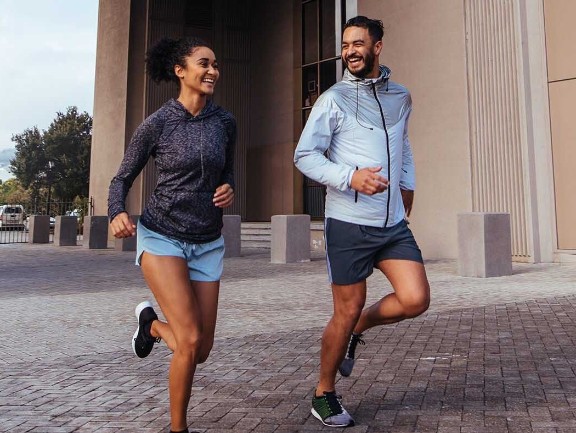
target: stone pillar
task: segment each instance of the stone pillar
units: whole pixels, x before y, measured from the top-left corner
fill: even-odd
[[[223,225],[222,234],[224,238],[225,246],[225,257],[237,257],[241,255],[241,215],[223,215]]]
[[[77,245],[78,221],[77,216],[56,216],[55,220],[54,239],[54,245],[59,246],[73,246]]]
[[[511,243],[511,230],[510,213],[491,213],[473,212],[471,213],[463,213],[458,215],[458,242],[459,248],[458,265],[459,275],[469,277],[494,277],[512,274]]]
[[[84,216],[83,231],[83,247],[91,249],[106,249],[108,246],[108,216]]]
[[[28,239],[28,243],[48,243],[50,234],[50,217],[47,215],[33,215],[29,217],[28,230],[29,230]]]
[[[132,237],[120,239],[116,238],[115,241],[115,251],[136,251],[137,239],[137,234]],[[140,215],[130,215],[131,218],[135,225],[137,226]]]
[[[271,263],[282,263],[303,262],[310,261],[310,215],[274,215],[271,221]]]

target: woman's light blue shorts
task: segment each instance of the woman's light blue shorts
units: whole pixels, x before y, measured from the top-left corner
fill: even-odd
[[[140,266],[142,254],[146,252],[153,255],[162,256],[172,256],[182,258],[187,262],[189,270],[190,280],[208,282],[220,280],[223,271],[224,245],[224,240],[222,236],[211,242],[199,244],[189,243],[173,239],[160,234],[148,229],[139,222],[137,223],[137,246],[136,265]]]

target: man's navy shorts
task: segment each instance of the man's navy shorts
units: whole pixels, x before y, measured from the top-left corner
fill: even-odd
[[[350,285],[364,280],[370,276],[379,262],[388,259],[408,260],[423,263],[422,254],[406,221],[404,220],[394,226],[381,228],[350,223],[331,218],[327,218],[325,222],[325,237],[328,272],[331,283],[339,285]]]

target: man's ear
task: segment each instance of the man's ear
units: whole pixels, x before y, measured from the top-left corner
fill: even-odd
[[[381,40],[378,40],[374,45],[374,53],[378,56],[380,53],[383,47],[383,44]]]

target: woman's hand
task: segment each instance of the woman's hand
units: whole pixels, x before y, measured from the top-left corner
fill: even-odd
[[[136,234],[136,227],[127,212],[122,212],[115,216],[113,220],[111,221],[110,226],[113,235],[117,238],[125,238],[133,236]]]
[[[213,202],[216,207],[225,208],[229,206],[233,203],[234,197],[234,191],[230,185],[226,183],[218,187],[214,195]]]

